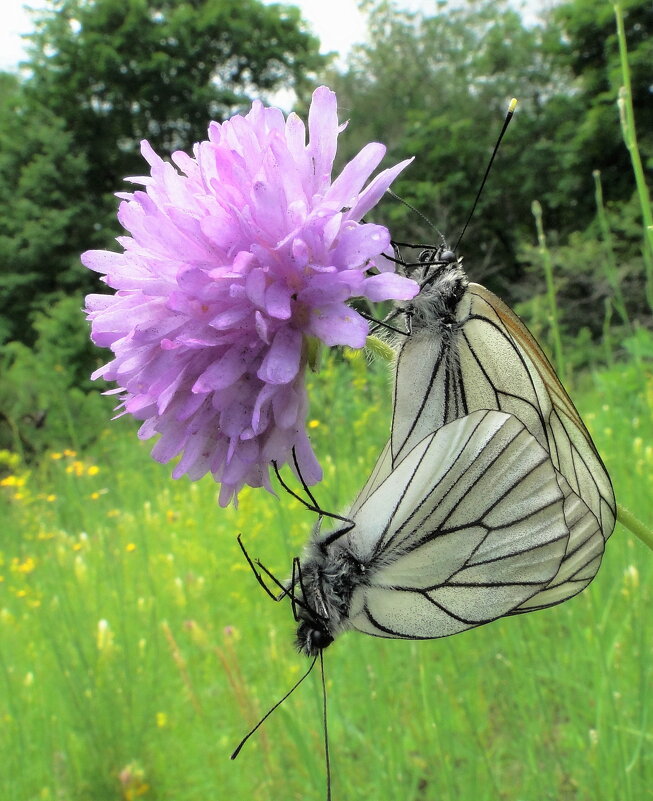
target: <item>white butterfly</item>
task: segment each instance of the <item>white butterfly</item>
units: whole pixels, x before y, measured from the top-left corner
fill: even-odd
[[[422,277],[423,290],[407,308],[413,329],[399,350],[396,372],[392,436],[349,514],[351,523],[327,535],[316,531],[287,591],[297,600],[298,647],[313,656],[347,628],[378,636],[417,639],[447,636],[505,615],[542,608],[566,600],[586,587],[598,571],[606,540],[613,530],[616,515],[614,495],[608,475],[581,419],[545,355],[520,319],[498,298],[480,285],[469,284],[460,262],[448,250],[427,255]]]

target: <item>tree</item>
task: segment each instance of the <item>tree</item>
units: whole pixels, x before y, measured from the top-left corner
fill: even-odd
[[[393,159],[415,154],[416,160],[398,185],[397,192],[431,219],[453,246],[469,212],[511,96],[519,97],[519,120],[508,133],[491,180],[483,194],[475,217],[465,237],[463,251],[474,255],[473,277],[482,279],[492,261],[502,279],[499,286],[511,283],[517,269],[516,238],[528,235],[531,226],[530,197],[525,189],[533,185],[528,162],[533,146],[528,141],[545,100],[565,84],[565,76],[542,46],[543,28],[527,28],[516,11],[506,2],[471,0],[462,5],[441,5],[437,15],[426,17],[398,13],[392,2],[369,3],[371,44],[359,49],[351,68],[335,82],[344,105],[351,109],[353,130],[388,143]],[[402,238],[424,241],[438,236],[406,208],[390,211]]]
[[[32,75],[28,85],[29,95],[50,108],[67,122],[77,146],[87,155],[90,165],[89,182],[99,192],[116,191],[125,175],[143,170],[137,143],[146,137],[155,149],[165,152],[188,148],[205,135],[209,119],[220,121],[250,104],[253,91],[258,97],[281,87],[305,91],[315,70],[323,65],[316,39],[303,30],[298,8],[265,5],[256,0],[51,0],[54,8],[39,20],[29,52]]]
[[[519,99],[516,117],[502,145],[495,168],[461,246],[473,278],[486,280],[507,299],[519,299],[518,281],[524,276],[520,244],[535,239],[531,203],[537,198],[543,206],[550,241],[564,241],[573,231],[586,229],[595,217],[593,169],[602,170],[607,200],[626,204],[634,186],[627,152],[621,140],[616,103],[620,74],[612,4],[598,4],[593,0],[570,0],[552,11],[542,25],[528,26],[506,0],[467,0],[463,3],[440,3],[433,17],[399,13],[391,0],[367,0],[370,17],[370,44],[358,49],[348,71],[333,80],[343,106],[350,110],[353,133],[348,146],[360,146],[355,136],[378,139],[388,144],[393,160],[415,154],[416,160],[395,187],[398,194],[433,220],[452,246],[465,223],[511,95]],[[627,33],[631,54],[635,111],[645,155],[653,156],[653,107],[650,84],[650,65],[653,58],[653,8],[648,0],[625,0]],[[397,205],[386,213],[398,238],[415,241],[432,241],[438,237],[417,215]]]
[[[30,314],[37,300],[41,302],[57,293],[64,293],[78,289],[81,283],[78,246],[80,232],[86,231],[89,244],[98,241],[93,231],[94,205],[85,188],[86,158],[74,147],[73,138],[64,121],[46,108],[27,104],[22,87],[14,75],[0,75],[4,91],[0,91],[0,201],[4,213],[0,217],[0,343],[14,338],[31,344],[34,334],[30,325]]]
[[[4,209],[0,227],[0,287],[6,290],[0,303],[0,340],[14,337],[29,343],[34,335],[25,319],[33,302],[65,293],[83,294],[95,285],[94,277],[79,264],[79,253],[89,248],[107,247],[117,232],[115,192],[123,187],[123,177],[147,171],[139,152],[139,141],[145,137],[164,155],[175,149],[190,149],[193,142],[205,138],[210,119],[220,120],[250,105],[252,95],[262,96],[281,87],[305,93],[325,59],[318,53],[318,41],[306,31],[296,8],[247,0],[54,0],[38,17],[26,64],[31,74],[21,86],[15,79],[3,78],[7,91],[0,102],[0,196]]]
[[[591,170],[600,169],[610,200],[627,201],[633,188],[629,156],[623,142],[618,122],[617,100],[622,78],[615,18],[612,3],[597,3],[590,0],[570,0],[553,9],[551,25],[559,25],[560,33],[551,52],[569,67],[575,78],[575,101],[585,112],[568,142],[574,153],[574,169],[587,177],[587,185],[591,186]],[[647,0],[621,0],[629,55],[632,98],[638,130],[639,146],[644,159],[653,167],[653,90],[651,82],[651,65],[653,61],[653,5]]]

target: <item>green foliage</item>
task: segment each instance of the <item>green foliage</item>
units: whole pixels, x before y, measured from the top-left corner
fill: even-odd
[[[371,45],[359,49],[351,66],[342,78],[335,76],[334,82],[351,114],[354,130],[388,143],[394,157],[417,156],[395,191],[426,214],[453,245],[468,215],[511,96],[519,97],[518,116],[502,146],[499,161],[465,238],[463,250],[474,254],[474,264],[469,267],[476,281],[485,278],[491,266],[500,273],[503,286],[509,286],[518,272],[516,253],[519,239],[532,236],[529,211],[535,185],[542,191],[539,174],[533,171],[534,149],[546,141],[548,130],[541,131],[544,99],[554,97],[559,86],[565,87],[566,73],[556,65],[546,46],[546,29],[526,27],[516,11],[506,2],[472,0],[463,4],[442,5],[434,16],[400,15],[392,2],[371,4]],[[422,241],[435,235],[405,209],[396,209],[393,215],[394,229],[401,225],[403,239]],[[547,171],[556,163],[545,151],[541,158],[547,162]]]
[[[470,254],[467,267],[474,280],[482,280],[512,302],[532,286],[519,287],[524,275],[523,246],[535,239],[530,207],[535,198],[542,203],[547,234],[559,242],[593,225],[596,210],[592,170],[602,170],[607,203],[627,207],[634,188],[628,153],[621,139],[616,101],[621,78],[612,4],[575,0],[559,7],[539,25],[526,26],[508,2],[473,0],[460,4],[440,4],[432,16],[400,14],[392,1],[368,2],[372,43],[358,49],[347,72],[332,79],[359,135],[387,142],[395,159],[413,153],[417,159],[394,189],[432,220],[450,244],[454,244],[470,209],[511,95],[519,99],[516,117],[503,142],[495,168],[461,246],[461,254]],[[645,161],[653,156],[650,92],[650,71],[653,24],[650,2],[631,0],[626,4],[626,30],[633,66],[633,99],[638,128],[645,132],[641,144]],[[400,240],[432,241],[437,237],[408,209],[395,207],[388,214]],[[627,269],[639,259],[639,245],[629,236],[621,243],[630,247],[623,260]],[[576,316],[573,330],[586,323],[594,333],[600,331],[589,317]],[[594,227],[585,236],[596,236]]]
[[[73,136],[63,120],[46,107],[27,107],[23,88],[14,78],[7,92],[0,95],[0,201],[4,213],[0,217],[0,343],[12,339],[32,344],[34,331],[25,323],[35,302],[45,304],[58,293],[91,289],[94,279],[80,264],[78,247],[85,243],[89,248],[107,240],[98,231],[102,217],[85,188],[86,158],[74,147]]]
[[[573,233],[563,242],[554,237],[549,239],[548,248],[553,270],[559,327],[565,341],[566,361],[573,371],[606,363],[611,364],[614,359],[627,359],[631,354],[626,344],[634,326],[638,328],[648,325],[650,314],[644,290],[642,255],[636,251],[636,243],[641,237],[641,224],[637,217],[637,205],[634,200],[624,206],[617,205],[607,213],[612,225],[616,276],[629,313],[627,321],[621,319],[613,304],[614,290],[609,258],[597,224],[590,225],[586,231]],[[521,287],[522,299],[517,305],[520,314],[530,321],[534,335],[553,352],[555,335],[553,321],[543,298],[546,292],[542,255],[538,247],[525,243],[518,254],[528,276]]]
[[[87,446],[97,438],[98,421],[109,416],[112,402],[100,395],[100,388],[89,381],[88,365],[98,360],[98,352],[88,339],[88,328],[80,309],[80,301],[74,297],[60,299],[34,314],[35,343],[32,347],[15,340],[0,347],[0,371],[3,377],[0,387],[0,449],[12,449],[31,462],[49,449]]]

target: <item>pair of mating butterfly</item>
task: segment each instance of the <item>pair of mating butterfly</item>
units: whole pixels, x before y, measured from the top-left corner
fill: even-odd
[[[428,639],[451,635],[505,616],[540,609],[565,601],[585,588],[595,576],[616,519],[616,504],[609,476],[583,422],[541,348],[520,319],[488,289],[468,281],[460,260],[445,246],[423,250],[416,265],[405,262],[396,243],[396,262],[420,282],[420,294],[402,309],[410,329],[397,351],[391,436],[347,517],[329,515],[345,524],[328,534],[321,533],[322,512],[302,479],[313,510],[321,514],[304,557],[294,559],[292,580],[285,586],[243,550],[259,582],[272,597],[256,565],[283,590],[276,598],[291,597],[299,650],[315,658],[342,632],[351,629],[384,638]],[[458,244],[470,222],[517,102],[513,98]]]
[[[421,291],[407,309],[411,332],[399,349],[396,366],[392,434],[367,483],[350,510],[347,524],[328,534],[314,533],[305,557],[298,561],[290,591],[296,601],[299,620],[297,639],[301,651],[315,655],[343,631],[351,629],[381,637],[423,639],[448,636],[510,614],[523,613],[557,604],[581,592],[595,576],[617,515],[611,481],[582,420],[547,359],[521,320],[498,298],[482,286],[469,284],[461,263],[450,250],[423,252],[418,266]]]
[[[585,588],[596,574],[617,513],[610,479],[584,424],[544,353],[521,320],[495,295],[480,285],[469,283],[459,259],[445,247],[423,252],[411,275],[419,280],[422,290],[404,309],[410,330],[397,352],[392,433],[368,480],[339,529],[322,534],[319,521],[303,558],[294,560],[293,577],[278,598],[289,595],[298,624],[297,643],[301,651],[314,658],[341,633],[349,629],[385,638],[428,639],[451,635],[505,616],[541,609],[567,600]]]

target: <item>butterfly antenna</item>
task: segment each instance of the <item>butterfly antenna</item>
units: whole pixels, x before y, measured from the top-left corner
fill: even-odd
[[[323,720],[324,738],[325,760],[327,788],[326,789],[326,801],[331,801],[331,771],[328,733],[327,716],[327,695],[323,656],[323,651],[319,651],[321,678],[323,697]]]
[[[517,104],[517,98],[512,98],[510,102],[508,111],[501,130],[486,169],[471,210],[463,228],[453,249],[456,252],[461,241],[472,218],[496,156],[503,137],[512,118]]]
[[[258,729],[273,712],[291,695],[308,676],[315,666],[318,656],[316,654],[308,669],[286,694],[272,707],[256,725],[241,741],[237,747],[231,755],[230,759],[235,759],[238,755],[246,742]]]
[[[429,227],[439,235],[444,244],[445,239],[444,236],[431,221],[429,218],[418,209],[390,189],[387,189],[386,192],[414,212],[424,220]]]

